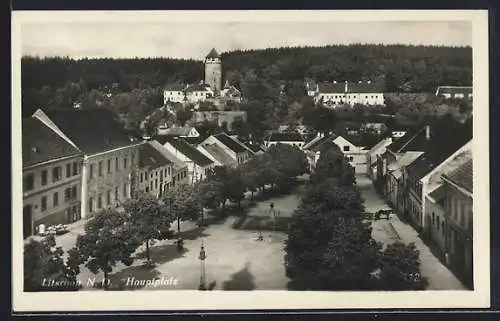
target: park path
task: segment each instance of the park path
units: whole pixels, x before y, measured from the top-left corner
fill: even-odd
[[[466,290],[466,288],[455,276],[438,258],[434,256],[429,248],[422,240],[415,229],[400,220],[397,215],[392,215],[389,220],[382,219],[373,222],[373,236],[377,241],[381,242],[385,245],[390,244],[398,240],[406,244],[413,242],[419,251],[421,264],[421,274],[429,280],[428,290]],[[357,184],[362,194],[366,211],[372,213],[382,209],[390,209],[390,207],[380,195],[376,191],[368,176],[356,176]]]

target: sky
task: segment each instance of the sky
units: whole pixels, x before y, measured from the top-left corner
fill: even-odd
[[[80,22],[47,22],[24,22],[21,27],[21,49],[23,55],[40,56],[67,56],[78,59],[83,57],[94,58],[112,57],[117,58],[152,57],[162,57],[188,59],[202,59],[214,47],[219,52],[238,50],[290,46],[318,46],[356,43],[467,46],[472,46],[472,23],[468,21],[395,21],[356,22],[346,21],[290,22],[249,21],[241,22],[188,22],[184,21],[170,22]]]

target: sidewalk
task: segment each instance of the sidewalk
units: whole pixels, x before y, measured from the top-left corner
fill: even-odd
[[[428,279],[429,283],[428,290],[468,290],[453,274],[450,270],[441,263],[437,257],[435,257],[429,248],[418,235],[418,233],[409,225],[401,221],[396,215],[392,215],[390,221],[392,225],[397,232],[402,242],[406,244],[413,242],[416,246],[420,253],[421,267],[421,274]]]

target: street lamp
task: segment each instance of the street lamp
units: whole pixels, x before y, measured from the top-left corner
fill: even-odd
[[[199,290],[206,290],[206,287],[205,282],[206,284],[205,275],[205,266],[206,252],[205,254],[203,239],[202,242],[199,257],[198,257],[200,261],[201,265],[200,266],[200,281]]]

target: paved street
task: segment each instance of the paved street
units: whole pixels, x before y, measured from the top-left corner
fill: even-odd
[[[130,287],[134,289],[162,290],[169,289],[198,289],[200,278],[201,263],[198,257],[202,240],[204,241],[207,258],[205,262],[206,280],[207,286],[212,286],[216,290],[252,290],[256,289],[265,290],[284,290],[288,281],[285,275],[284,264],[284,242],[286,235],[280,232],[263,232],[264,241],[256,241],[257,235],[254,231],[239,230],[233,229],[231,224],[237,218],[231,217],[223,222],[205,227],[199,227],[193,222],[181,222],[181,232],[185,241],[185,250],[182,254],[178,252],[175,244],[170,240],[160,241],[150,248],[151,258],[158,264],[154,269],[149,269],[142,266],[144,259],[144,245],[136,251],[137,260],[128,268],[119,262],[110,277],[113,284],[118,284],[119,280],[125,281],[130,278],[128,283],[139,280],[161,279],[168,280],[158,286],[148,287],[141,285]],[[293,193],[275,197],[258,203],[250,210],[255,213],[267,210],[271,201],[284,215],[289,215],[300,202],[300,195],[303,191],[303,186],[299,186]],[[82,233],[84,221],[74,225],[69,233],[56,237],[57,244],[66,251],[73,247],[78,233]],[[84,283],[95,278],[96,283],[104,277],[102,273],[95,275],[83,266],[79,278]],[[173,279],[177,279],[177,285],[173,285]],[[175,231],[177,227],[175,221],[173,227]],[[87,286],[83,290],[93,290]]]
[[[392,215],[390,220],[381,219],[374,222],[373,227],[373,236],[376,240],[388,245],[398,239],[407,244],[413,241],[420,252],[421,268],[422,275],[429,280],[428,290],[466,290],[466,287],[434,256],[429,248],[419,237],[417,232],[409,225],[399,220],[396,215]],[[380,209],[391,209],[375,190],[369,178],[365,176],[356,176],[357,184],[360,189],[365,202],[366,212],[375,212]]]

